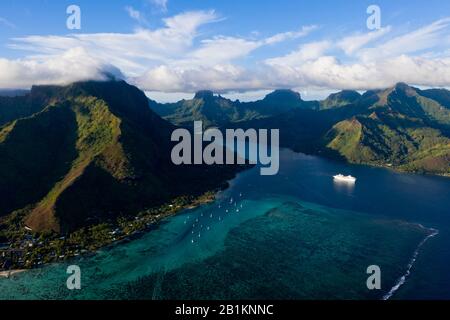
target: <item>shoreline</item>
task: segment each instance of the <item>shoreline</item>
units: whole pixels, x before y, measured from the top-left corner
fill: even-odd
[[[0,278],[4,278],[8,279],[15,275],[28,271],[25,269],[18,269],[16,270],[0,271]]]
[[[72,259],[82,255],[95,254],[97,251],[112,245],[117,245],[124,241],[131,240],[142,233],[151,232],[152,226],[156,225],[165,219],[179,214],[186,210],[191,210],[215,201],[217,194],[222,190],[219,188],[217,189],[208,191],[190,200],[190,203],[178,206],[172,205],[167,205],[168,209],[154,216],[151,216],[141,219],[146,221],[143,227],[138,227],[129,233],[114,238],[100,246],[93,249],[85,249],[85,253],[65,255],[64,260]],[[0,279],[7,279],[13,276],[30,270],[37,269],[56,262],[58,263],[63,261],[60,259],[56,259],[51,261],[30,267],[23,266],[19,266],[19,268],[10,270],[4,270],[0,269]],[[133,219],[129,220],[133,222]]]
[[[390,170],[396,173],[403,174],[408,174],[427,177],[437,177],[450,178],[450,173],[440,172],[442,173],[437,172],[419,171],[409,170],[402,168],[402,166],[389,165],[384,163],[358,162],[352,162],[345,158],[344,159],[333,156],[329,156],[325,151],[325,153],[320,151],[312,152],[308,152],[299,150],[288,146],[280,147],[280,149],[286,149],[291,151],[295,153],[302,154],[309,156],[314,156],[322,158],[328,160],[335,161],[339,163],[343,163],[348,165],[365,166],[375,168],[380,168]]]

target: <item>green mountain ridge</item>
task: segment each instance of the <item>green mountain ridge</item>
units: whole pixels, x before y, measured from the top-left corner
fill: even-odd
[[[450,140],[448,134],[450,120],[448,110],[442,106],[435,100],[425,97],[420,90],[408,86],[404,84],[399,84],[393,88],[376,93],[377,97],[376,102],[367,106],[368,113],[358,114],[351,119],[346,119],[334,125],[332,129],[325,135],[326,147],[335,151],[352,163],[364,163],[393,166],[401,170],[424,173],[445,174],[450,174]]]
[[[29,116],[23,113],[0,129],[0,153],[2,157],[0,164],[0,191],[7,200],[0,203],[0,216],[28,207],[25,224],[35,231],[51,230],[63,233],[70,232],[88,224],[96,223],[123,215],[133,215],[146,208],[161,204],[177,196],[196,195],[222,186],[226,180],[231,179],[240,168],[232,166],[188,166],[178,167],[172,164],[170,157],[172,145],[170,136],[175,127],[161,118],[149,109],[147,98],[140,90],[121,81],[76,83],[65,87],[53,86],[34,87],[27,99],[40,96],[39,111]]]
[[[281,146],[298,151],[315,154],[320,154],[354,163],[388,166],[405,171],[449,175],[450,171],[449,139],[450,135],[450,91],[443,89],[420,90],[404,83],[400,83],[391,88],[367,91],[362,95],[355,91],[345,90],[331,95],[323,101],[303,101],[298,93],[288,90],[277,90],[262,100],[246,103],[235,102],[215,96],[210,91],[206,98],[203,94],[193,99],[169,105],[158,105],[159,110],[164,110],[163,116],[173,123],[186,125],[196,120],[206,121],[208,125],[213,125],[223,128],[280,128]],[[211,114],[221,114],[220,121],[211,121]],[[200,104],[202,108],[189,108],[194,103]],[[233,116],[228,116],[225,110],[233,110]],[[207,103],[211,100],[217,103]]]
[[[315,109],[319,107],[317,103],[302,100],[300,94],[291,90],[277,90],[269,94],[262,100],[251,102],[240,102],[239,100],[233,101],[214,94],[212,91],[204,90],[196,93],[193,99],[189,100],[184,100],[174,103],[160,104],[152,100],[149,101],[150,108],[165,119],[176,125],[187,127],[191,127],[193,122],[201,119],[206,127],[219,127],[231,123],[242,122],[270,117],[276,115],[298,108],[303,109]]]

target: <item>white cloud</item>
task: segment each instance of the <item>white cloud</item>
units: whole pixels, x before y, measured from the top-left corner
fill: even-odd
[[[162,90],[171,92],[202,89],[210,87],[217,90],[223,91],[227,88],[237,89],[241,85],[247,88],[256,88],[263,85],[260,80],[255,80],[253,73],[241,67],[236,66],[232,62],[245,57],[258,48],[288,39],[298,38],[306,35],[316,28],[312,26],[302,28],[298,31],[281,33],[274,36],[257,40],[249,40],[244,38],[219,36],[198,40],[200,34],[199,28],[207,24],[221,20],[214,10],[187,12],[163,19],[164,24],[162,28],[153,30],[141,28],[130,34],[110,33],[86,34],[74,34],[66,36],[31,36],[14,39],[8,47],[31,52],[27,59],[43,61],[63,56],[68,48],[81,48],[92,57],[96,58],[101,66],[111,64],[122,70],[129,80],[136,83],[144,90]],[[130,9],[130,14],[137,19],[141,16]]]
[[[398,82],[406,82],[414,85],[433,86],[450,86],[450,53],[447,48],[450,43],[447,35],[449,31],[450,19],[442,19],[418,29],[383,41],[383,37],[390,33],[393,27],[387,27],[383,29],[365,34],[355,34],[333,42],[328,40],[303,44],[298,50],[283,56],[265,60],[265,64],[269,67],[272,81],[281,87],[303,87],[353,89],[362,90],[388,87]],[[337,49],[342,50],[354,59],[343,62],[334,54]],[[368,48],[376,39],[380,43]]]
[[[173,92],[153,91],[146,91],[145,93],[148,98],[161,103],[173,103],[185,99],[185,100],[192,99],[194,95],[193,94],[192,92]]]
[[[315,24],[310,26],[305,26],[300,29],[301,30],[281,33],[279,33],[264,40],[265,44],[274,44],[290,39],[295,39],[306,36],[307,35],[318,28]]]
[[[432,86],[450,86],[450,65],[449,36],[450,18],[437,21],[413,31],[401,34],[393,26],[365,34],[355,33],[338,39],[325,38],[301,43],[296,50],[268,58],[266,49],[263,55],[252,53],[265,47],[269,49],[278,43],[291,39],[299,39],[311,33],[317,26],[307,26],[297,30],[284,32],[263,38],[257,33],[249,37],[215,35],[212,27],[204,34],[202,28],[209,23],[221,21],[219,16],[213,11],[193,11],[183,13],[163,19],[163,26],[157,29],[140,28],[131,33],[74,34],[65,36],[30,36],[12,40],[8,47],[27,52],[22,59],[12,60],[0,59],[0,87],[24,87],[38,83],[62,83],[90,78],[99,79],[104,78],[103,70],[122,71],[127,80],[147,91],[174,92],[191,92],[203,89],[211,89],[223,93],[233,91],[252,91],[267,90],[284,87],[318,91],[333,89],[360,89],[383,88],[401,81],[415,85]],[[130,10],[130,14],[139,19],[137,12]]]
[[[364,34],[355,34],[344,38],[338,42],[337,46],[343,50],[347,55],[351,55],[356,51],[361,48],[373,41],[380,38],[385,35],[391,31],[391,26],[387,26],[387,27],[374,31]]]
[[[59,55],[49,55],[42,59],[38,58],[9,60],[0,58],[0,88],[28,88],[33,85],[46,84],[58,84],[62,85],[77,81],[90,80],[106,80],[111,75],[122,79],[120,71],[115,67],[109,64],[102,63],[88,54],[83,48],[72,48]]]
[[[152,5],[157,9],[163,12],[167,12],[167,8],[168,0],[149,0]]]
[[[6,19],[2,17],[0,17],[0,25],[2,25],[12,29],[15,29],[16,27],[13,23]]]
[[[131,18],[137,21],[139,24],[148,25],[148,23],[144,15],[139,11],[135,9],[131,6],[126,6],[125,9],[130,17]]]
[[[240,38],[230,37],[217,37],[215,38],[201,41],[201,45],[200,48],[194,50],[187,55],[185,63],[191,64],[196,62],[202,65],[213,65],[219,63],[226,62],[243,57],[247,56],[249,53],[262,46],[262,43],[256,41],[252,41]]]
[[[380,45],[374,47],[361,50],[359,53],[360,58],[366,61],[398,56],[404,54],[410,54],[439,46],[445,45],[449,46],[450,42],[447,35],[450,33],[450,18],[441,19],[423,27],[408,33],[396,37]]]
[[[302,45],[298,50],[290,53],[284,56],[275,58],[268,59],[264,62],[268,65],[273,66],[283,66],[292,67],[303,64],[304,62],[319,58],[329,49],[332,47],[332,43],[329,41],[321,41],[317,42],[313,42]]]
[[[271,72],[273,80],[280,86],[292,87],[290,86],[305,87],[351,89],[362,90],[384,88],[391,86],[399,82],[407,82],[414,85],[435,86],[448,86],[450,83],[450,58],[440,59],[424,59],[420,57],[411,57],[406,55],[402,55],[397,57],[384,59],[371,62],[357,62],[349,64],[342,64],[335,57],[329,56],[324,56],[295,67],[282,67],[272,68]]]
[[[242,102],[247,102],[259,100],[263,99],[264,97],[270,93],[271,93],[271,90],[256,90],[252,91],[238,92],[234,91],[221,95],[225,98],[232,100],[239,100]]]
[[[105,63],[111,63],[122,70],[129,76],[136,76],[143,73],[148,68],[163,63],[167,63],[182,58],[193,47],[193,41],[197,36],[198,29],[205,24],[215,22],[218,18],[214,11],[196,11],[188,12],[164,19],[165,26],[156,30],[144,29],[139,29],[132,33],[127,34],[115,33],[77,34],[65,36],[31,36],[13,39],[14,43],[10,44],[10,48],[30,51],[39,56],[61,54],[69,48],[80,47],[84,49],[99,60]]]
[[[251,40],[243,38],[218,36],[211,39],[202,40],[200,47],[187,54],[186,58],[176,63],[178,65],[184,64],[185,65],[199,64],[203,66],[213,66],[219,64],[228,63],[234,60],[245,57],[255,50],[264,46],[271,45],[290,39],[294,39],[304,37],[317,28],[316,26],[305,26],[298,31],[279,33],[274,35],[260,40]]]
[[[149,91],[180,92],[193,92],[205,89],[213,90],[220,93],[230,91],[259,89],[265,85],[264,81],[248,70],[231,64],[220,64],[212,66],[195,66],[183,68],[162,65],[148,70],[144,75],[130,80],[136,85]]]

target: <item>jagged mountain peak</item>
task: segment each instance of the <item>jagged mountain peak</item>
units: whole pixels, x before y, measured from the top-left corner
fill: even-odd
[[[355,90],[343,90],[336,93],[331,94],[328,98],[334,97],[351,98],[355,100],[361,97],[361,94]]]
[[[284,101],[302,101],[301,94],[290,89],[278,89],[268,94],[264,99],[266,101],[275,101],[273,100],[279,101],[283,100]]]
[[[321,101],[321,108],[323,109],[327,109],[336,107],[340,107],[356,103],[362,98],[361,94],[356,91],[352,90],[344,90],[339,92],[331,94],[325,100]]]
[[[399,82],[395,84],[394,88],[397,90],[406,90],[411,88],[413,88],[406,83],[404,82]]]
[[[195,93],[194,99],[212,99],[214,96],[214,92],[210,90],[201,90]]]
[[[417,89],[403,82],[399,82],[401,83],[397,83],[391,90],[391,93],[398,93],[403,94],[407,96],[413,96],[417,94]]]

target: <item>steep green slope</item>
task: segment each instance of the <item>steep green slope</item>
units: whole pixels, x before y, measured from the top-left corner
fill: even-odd
[[[33,88],[32,93],[47,97],[50,104],[41,111],[29,117],[19,119],[5,126],[0,133],[0,152],[2,156],[0,164],[0,193],[8,195],[7,201],[1,203],[0,216],[28,206],[30,210],[24,222],[35,231],[51,230],[65,233],[89,224],[97,223],[123,215],[133,215],[144,209],[160,204],[176,196],[187,195],[196,195],[219,186],[232,177],[239,168],[234,166],[225,168],[196,166],[178,167],[172,164],[170,157],[172,144],[170,136],[175,127],[162,119],[149,109],[147,99],[140,90],[123,82],[83,82],[64,87],[48,86]]]
[[[76,138],[76,124],[74,112],[67,108],[49,107],[42,112],[28,118],[18,120],[6,126],[0,133],[0,192],[5,200],[0,202],[0,215],[6,214],[15,209],[19,209],[32,202],[39,200],[64,173],[70,167],[70,163],[75,157],[75,151],[73,145]]]
[[[361,97],[361,96],[358,92],[349,90],[345,90],[340,92],[332,94],[324,100],[320,102],[320,109],[327,109],[346,106],[357,103]]]
[[[22,96],[0,96],[0,128],[7,123],[21,118],[30,116],[35,113],[42,110],[45,106],[47,102],[42,100],[34,95],[29,94]]]
[[[89,175],[85,168],[92,166],[104,169],[117,180],[128,178],[131,168],[121,146],[118,140],[121,133],[120,126],[120,119],[110,113],[105,103],[92,97],[93,98],[76,98],[68,103],[67,108],[74,112],[78,131],[77,139],[75,143],[76,157],[72,162],[70,169],[66,172],[64,177],[56,183],[39,203],[27,219],[27,224],[34,229],[40,230],[45,229],[53,229],[57,231],[65,227],[77,227],[76,222],[90,211],[83,193],[77,197],[84,200],[76,207],[76,213],[70,205],[64,206],[63,200],[67,193],[76,192],[76,186],[79,181]],[[113,150],[102,164],[98,160],[107,150]],[[101,181],[93,181],[93,185],[101,184]],[[64,220],[63,226],[59,224],[58,220]],[[73,205],[76,202],[69,202]]]
[[[351,162],[393,166],[402,170],[427,173],[450,174],[450,140],[445,132],[448,124],[447,115],[448,110],[435,101],[420,95],[420,91],[404,84],[399,84],[394,88],[376,93],[378,98],[375,103],[369,105],[368,109],[372,114],[360,114],[350,120],[345,120],[338,123],[325,135],[326,147],[337,152]]]
[[[392,121],[386,122],[377,119],[362,117],[355,119],[342,121],[335,125],[326,136],[328,140],[327,147],[338,152],[350,162],[393,166],[403,170],[426,173],[449,174],[450,148],[450,139],[442,135],[439,130],[427,127],[416,126],[400,127],[391,125]]]
[[[444,107],[448,109],[450,109],[450,91],[449,91],[445,89],[430,89],[426,90],[420,90],[420,95],[426,97],[435,101],[442,105]]]
[[[341,155],[354,162],[372,161],[375,156],[371,150],[360,143],[363,136],[363,126],[359,120],[355,119],[342,121],[335,125],[329,133],[330,141],[326,147],[339,151]]]

